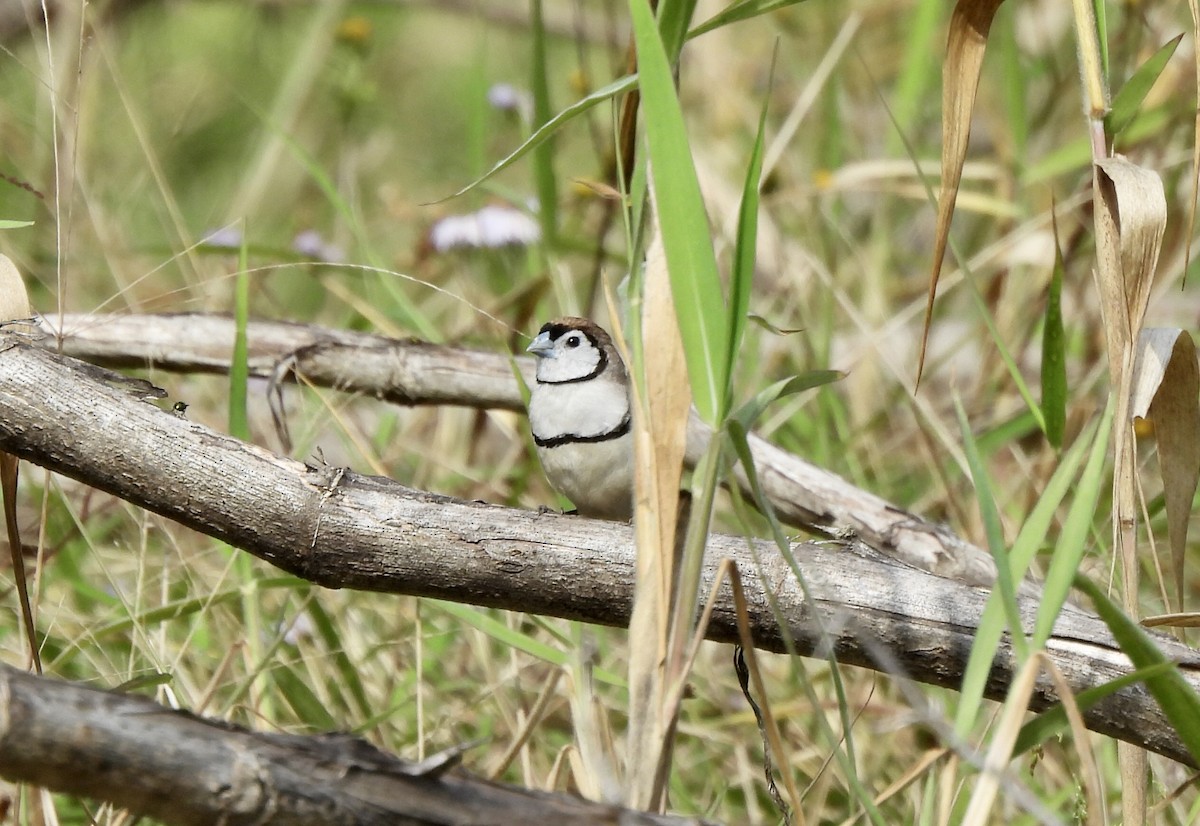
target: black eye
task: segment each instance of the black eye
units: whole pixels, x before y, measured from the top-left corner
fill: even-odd
[[[571,348],[574,348],[579,346],[581,342],[581,337],[578,335],[570,335],[566,340],[566,345]]]

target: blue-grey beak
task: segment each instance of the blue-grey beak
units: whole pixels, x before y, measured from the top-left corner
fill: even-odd
[[[541,332],[532,342],[527,348],[527,352],[533,354],[538,357],[548,357],[552,355],[554,351],[554,345],[550,337],[549,332]]]

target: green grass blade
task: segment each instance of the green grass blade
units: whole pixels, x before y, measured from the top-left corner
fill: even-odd
[[[356,666],[345,649],[345,642],[335,617],[331,616],[317,599],[313,598],[313,587],[297,588],[298,596],[302,599],[307,614],[312,622],[314,631],[326,647],[331,664],[331,676],[338,681],[341,689],[352,697],[356,705],[358,714],[365,719],[377,710],[368,696],[367,690],[363,682],[362,669]]]
[[[557,235],[557,183],[554,168],[554,143],[552,135],[533,149],[533,165],[539,204],[538,209],[543,242],[548,247],[552,246]],[[543,17],[542,0],[531,0],[532,19],[533,51],[531,88],[533,99],[533,122],[535,129],[552,121],[552,113],[549,94],[546,32]]]
[[[1014,587],[1011,566],[998,511],[992,492],[988,474],[960,401],[956,395],[955,408],[962,435],[964,452],[971,472],[989,549],[995,559],[997,572],[996,589],[1000,597],[1018,663],[1024,663],[1029,651],[1021,620]]]
[[[979,291],[973,275],[964,268],[964,282],[979,312],[979,316],[989,333],[1016,389],[1037,421],[1040,428],[1044,431],[1045,427],[1041,406],[1036,403],[1020,369],[996,325],[986,301]],[[961,253],[956,244],[951,240],[951,248],[960,261],[968,260]]]
[[[716,427],[727,409],[728,347],[727,312],[711,240],[708,221],[685,130],[682,112],[675,90],[672,69],[646,0],[630,0],[638,59],[642,109],[649,148],[650,171],[665,254],[695,404],[703,420]]]
[[[129,633],[135,626],[144,630],[153,626],[201,614],[212,606],[235,602],[240,595],[240,588],[232,588],[223,591],[179,599],[98,625],[89,630],[89,639],[98,640]],[[310,584],[296,577],[288,576],[264,578],[257,583],[259,589],[263,591],[274,589],[298,589]]]
[[[251,437],[248,419],[248,379],[249,375],[247,330],[250,298],[247,237],[248,233],[243,230],[243,240],[239,251],[238,270],[235,279],[235,300],[234,304],[235,338],[229,373],[229,430],[231,435],[247,443]],[[234,555],[234,562],[238,580],[243,586],[241,597],[242,620],[246,628],[249,649],[254,662],[261,663],[265,661],[261,642],[263,622],[260,609],[260,593],[254,583],[258,578],[253,556],[227,544],[228,551]],[[269,698],[264,697],[264,702],[269,703]]]
[[[672,64],[677,61],[697,4],[697,0],[661,0],[657,6],[658,27],[665,53]]]
[[[733,3],[707,20],[690,30],[687,34],[687,38],[691,39],[713,30],[738,22],[746,20],[798,4],[805,0],[741,0]]]
[[[325,732],[344,728],[344,724],[335,717],[309,685],[307,681],[288,665],[275,665],[268,673],[272,687],[294,712],[299,720],[308,725],[315,731]]]
[[[891,153],[898,154],[903,150],[902,133],[917,132],[922,117],[929,117],[931,98],[935,98],[941,77],[940,64],[928,58],[945,38],[944,30],[949,6],[942,0],[918,0],[907,16],[904,38],[904,57],[899,66],[899,74],[889,95],[889,105],[896,128],[888,131],[887,144]]]
[[[1000,69],[991,76],[990,81],[1001,83],[1007,139],[1012,142],[1012,158],[1018,171],[1022,168],[1030,154],[1028,147],[1032,119],[1028,116],[1030,95],[1029,88],[1033,75],[1025,70],[1027,54],[1021,45],[1021,37],[1018,33],[1014,15],[1001,14],[993,25],[990,48],[994,48],[1000,65]]]
[[[1074,499],[1063,526],[1043,586],[1043,595],[1035,623],[1033,639],[1035,646],[1042,647],[1049,638],[1058,615],[1066,600],[1086,548],[1100,493],[1107,479],[1104,468],[1114,414],[1111,403],[1104,414],[1086,466],[1077,485]]]
[[[1195,760],[1200,760],[1200,696],[1173,666],[1165,673],[1145,679],[1146,686]],[[1147,669],[1170,662],[1144,630],[1132,620],[1098,587],[1084,576],[1075,577],[1075,585],[1091,598],[1098,614],[1108,627],[1123,651],[1138,669]]]
[[[1021,179],[1021,184],[1025,187],[1046,183],[1059,176],[1074,174],[1088,168],[1091,162],[1090,137],[1085,134],[1073,139],[1067,139],[1038,159],[1032,160]],[[1129,145],[1161,135],[1172,125],[1172,109],[1164,105],[1158,105],[1138,112],[1133,121],[1122,133],[1122,144]]]
[[[1113,98],[1110,111],[1105,117],[1105,129],[1110,141],[1123,131],[1134,119],[1146,97],[1173,55],[1183,36],[1181,33],[1161,47],[1134,72]]]
[[[636,74],[618,79],[595,91],[564,109],[534,131],[532,135],[511,153],[493,166],[480,177],[450,195],[432,202],[428,205],[442,203],[470,192],[551,138],[561,127],[597,105],[629,91],[637,85],[638,79]]]
[[[123,682],[109,690],[115,693],[132,693],[159,686],[169,684],[173,681],[172,673],[160,672],[153,672]]]
[[[1099,43],[1102,73],[1105,78],[1111,78],[1111,70],[1107,31],[1106,0],[1092,0],[1096,29],[1095,36]]]
[[[1017,583],[1023,578],[1033,558],[1048,536],[1058,507],[1075,483],[1077,473],[1095,433],[1095,427],[1091,433],[1079,438],[1066,453],[1039,498],[1037,504],[1026,519],[1008,554],[1012,579]],[[970,656],[964,674],[955,715],[955,731],[964,738],[975,723],[982,702],[987,680],[1004,627],[999,590],[993,590],[981,616]]]
[[[737,231],[731,277],[728,321],[729,339],[726,375],[732,376],[747,321],[757,259],[757,244],[759,189],[762,170],[767,111],[778,53],[778,42],[772,58],[767,88],[768,92],[764,97],[748,170],[744,181],[742,197],[739,209]]]
[[[1068,728],[1068,721],[1065,709],[1061,704],[1056,704],[1025,724],[1019,733],[1013,748],[1013,757],[1040,745]],[[1172,662],[1163,662],[1155,665],[1139,669],[1098,686],[1094,686],[1077,693],[1074,700],[1082,713],[1107,697],[1129,686],[1164,675],[1176,668]]]
[[[1055,261],[1048,293],[1043,332],[1041,376],[1041,408],[1046,438],[1056,449],[1062,446],[1065,429],[1067,389],[1065,338],[1061,301],[1062,284],[1065,269],[1062,254],[1055,230]]]
[[[781,398],[842,379],[846,374],[836,370],[817,370],[779,381],[761,391],[731,414],[730,419],[739,423],[743,430],[749,431],[769,405]]]
[[[571,663],[571,656],[528,635],[510,628],[481,609],[462,604],[439,600],[428,599],[424,604],[429,605],[473,627],[506,646],[560,667],[565,667]],[[624,688],[627,683],[623,678],[609,671],[596,668],[593,673],[597,680],[613,686]]]
[[[35,223],[31,221],[25,221],[6,219],[0,219],[0,230],[15,229],[31,226]]]
[[[249,289],[248,252],[243,232],[243,242],[239,250],[238,269],[235,279],[234,315],[235,319],[235,338],[229,373],[229,432],[237,438],[247,442],[250,438],[247,409],[248,379],[249,374],[247,332],[249,309]]]

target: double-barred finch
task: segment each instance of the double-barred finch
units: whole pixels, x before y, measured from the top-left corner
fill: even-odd
[[[549,482],[561,493],[570,499],[581,515],[614,520],[628,520],[632,517],[633,461],[630,402],[627,370],[608,333],[590,320],[568,316],[545,324],[527,350],[538,358],[535,384],[529,402],[529,418],[538,454]]]

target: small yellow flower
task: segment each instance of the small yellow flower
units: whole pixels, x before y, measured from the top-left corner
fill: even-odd
[[[338,26],[336,33],[337,40],[348,45],[358,47],[366,46],[369,42],[373,32],[373,28],[369,19],[360,15],[353,15],[343,19]]]

